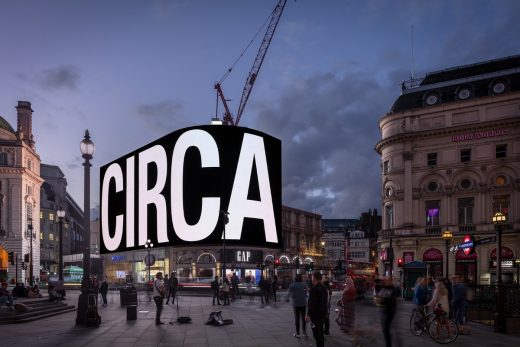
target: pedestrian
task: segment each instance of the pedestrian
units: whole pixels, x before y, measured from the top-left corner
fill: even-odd
[[[452,289],[452,300],[453,316],[458,325],[459,329],[459,334],[463,335],[466,331],[465,332],[466,317],[466,311],[468,304],[467,302],[468,290],[461,275],[458,275],[453,278],[454,282]]]
[[[347,274],[345,281],[345,285],[343,290],[341,299],[339,303],[340,307],[339,315],[336,321],[339,325],[341,329],[344,333],[350,334],[354,334],[354,329],[356,316],[355,305],[356,293],[356,289],[355,284],[351,276]]]
[[[241,296],[238,285],[240,281],[236,273],[233,273],[231,279],[231,283],[233,291],[233,299],[234,301],[237,296],[240,300],[241,298]]]
[[[170,288],[169,283],[170,285],[170,280],[168,276],[168,274],[165,274],[163,278],[163,282],[165,287],[165,296],[166,300],[165,304],[168,305],[168,301],[170,292]]]
[[[306,310],[308,286],[303,281],[302,274],[297,274],[293,283],[289,286],[287,300],[292,299],[292,304],[295,318],[295,322],[296,332],[292,335],[297,338],[301,337],[300,332],[300,321],[303,334],[303,336],[307,336],[306,331],[306,321],[305,323]]]
[[[446,317],[449,317],[450,308],[449,305],[448,293],[447,289],[444,284],[441,280],[440,280],[435,283],[435,287],[432,298],[427,305],[433,310],[435,310],[435,314],[442,317],[441,324],[446,325],[449,333],[450,326],[448,321],[447,321]],[[437,331],[437,335],[439,335],[441,327],[438,324],[436,327]]]
[[[330,335],[330,312],[331,302],[332,292],[330,284],[331,283],[327,280],[323,282],[324,285],[327,290],[328,297],[327,300],[327,314],[324,325],[324,335]]]
[[[317,347],[324,347],[324,338],[323,329],[327,313],[327,306],[328,294],[326,289],[322,282],[322,274],[317,271],[313,273],[312,280],[313,285],[309,292],[308,305],[308,311],[306,321],[310,322],[311,327],[316,344]]]
[[[400,294],[400,290],[393,284],[391,277],[389,277],[382,280],[380,289],[378,293],[379,301],[382,308],[381,323],[386,347],[392,347],[392,338],[390,332],[390,328],[393,320],[395,316],[397,305],[397,298]]]
[[[99,291],[102,297],[103,303],[103,305],[101,306],[105,307],[107,306],[107,302],[108,284],[105,277],[103,279],[101,283]]]
[[[96,297],[96,305],[98,302],[98,297],[100,286],[100,285],[96,276],[93,276],[92,281],[92,288]]]
[[[169,281],[169,290],[167,296],[166,303],[167,305],[171,296],[172,300],[172,306],[175,302],[176,294],[176,292],[178,288],[178,280],[176,277],[176,276],[175,272],[172,272]]]
[[[218,305],[221,305],[219,298],[219,283],[218,276],[215,276],[214,282],[213,280],[211,283],[211,288],[213,292],[213,305],[215,305],[215,298],[216,300]]]
[[[261,303],[264,304],[264,297],[265,299],[265,303],[268,304],[269,302],[269,298],[270,282],[265,279],[263,275],[261,275],[260,278],[258,285],[260,289]]]
[[[156,306],[156,325],[161,325],[165,323],[160,320],[160,319],[163,307],[163,300],[165,296],[166,293],[164,284],[163,279],[162,272],[158,272],[156,275],[156,280],[154,281],[153,290],[153,298],[155,302]]]
[[[278,279],[277,275],[274,275],[272,285],[272,290],[274,301],[277,302],[277,297],[276,293],[278,286]]]
[[[414,293],[413,300],[414,304],[418,305],[419,306],[423,306],[427,304],[428,290],[425,277],[419,277],[416,282],[414,289]]]
[[[223,281],[222,288],[223,295],[224,305],[230,305],[229,294],[230,289],[230,285],[229,281],[227,277],[225,277]]]

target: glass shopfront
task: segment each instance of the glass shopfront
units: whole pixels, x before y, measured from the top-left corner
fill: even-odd
[[[455,255],[455,274],[464,276],[464,279],[467,284],[476,284],[477,280],[477,254],[475,253],[468,255],[465,254],[463,249],[459,249]]]
[[[435,279],[441,278],[444,272],[443,270],[444,266],[443,261],[443,256],[441,251],[435,248],[431,248],[426,250],[423,254],[423,262],[426,263],[428,276],[430,276]]]

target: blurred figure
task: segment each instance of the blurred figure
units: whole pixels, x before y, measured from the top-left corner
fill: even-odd
[[[107,306],[107,302],[108,284],[105,277],[102,281],[101,283],[99,291],[102,297],[103,305],[101,306],[105,307]]]
[[[355,286],[354,282],[350,275],[347,275],[345,282],[345,286],[343,291],[341,301],[337,303],[340,305],[340,311],[338,316],[337,321],[342,331],[348,334],[352,334],[354,332],[355,318],[355,301],[357,292]]]
[[[227,277],[225,277],[223,281],[222,288],[224,305],[230,305],[229,294],[230,289],[230,285],[229,281]]]
[[[287,301],[291,298],[294,312],[295,320],[296,332],[292,335],[297,338],[301,337],[300,332],[300,321],[302,326],[303,336],[307,336],[306,331],[306,325],[305,321],[307,298],[307,292],[309,289],[307,285],[303,281],[302,274],[297,274],[295,278],[295,282],[290,285],[288,291]]]
[[[306,321],[310,321],[311,328],[316,342],[317,347],[324,347],[324,338],[323,329],[327,313],[328,292],[322,283],[322,274],[317,271],[312,274],[312,287],[309,292],[308,305],[308,311]]]
[[[382,311],[381,321],[384,338],[386,347],[392,347],[392,337],[390,333],[390,328],[393,320],[395,316],[397,303],[397,298],[400,294],[400,290],[396,287],[394,285],[390,277],[384,279],[380,282],[381,286],[378,294],[379,298],[379,302],[383,310]]]
[[[428,288],[426,282],[426,278],[424,277],[419,277],[416,282],[414,290],[413,303],[419,306],[423,306],[427,304],[428,300]]]
[[[435,287],[432,298],[428,304],[429,307],[435,311],[436,315],[444,317],[442,321],[441,325],[446,325],[449,335],[450,333],[450,326],[447,321],[446,317],[449,317],[450,307],[449,305],[448,292],[445,285],[444,285],[443,281],[440,280],[435,283]],[[438,324],[436,327],[438,336],[440,332],[441,326]]]
[[[467,294],[468,290],[465,284],[462,276],[458,275],[453,278],[454,283],[452,287],[452,298],[453,316],[459,327],[459,333],[464,335],[465,331],[466,315],[466,310],[468,305],[467,298]]]
[[[329,280],[327,278],[323,283],[326,289],[328,294],[327,307],[327,314],[324,325],[324,335],[330,335],[330,312],[331,302],[332,292]]]
[[[41,298],[43,297],[40,292],[39,289],[38,285],[35,285],[29,289],[28,293],[28,297],[31,298]]]
[[[6,282],[2,282],[0,290],[0,306],[4,304],[6,304],[13,312],[14,310],[14,302],[12,293],[8,290],[8,283]]]

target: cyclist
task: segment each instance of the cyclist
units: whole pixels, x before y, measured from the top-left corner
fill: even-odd
[[[449,317],[449,306],[448,291],[442,280],[440,280],[435,283],[435,287],[432,298],[428,304],[427,304],[431,309],[435,310],[436,315],[442,316],[441,319],[441,324],[436,326],[438,336],[440,334],[440,330],[444,325],[448,331],[448,334],[451,335],[449,323],[447,317]]]

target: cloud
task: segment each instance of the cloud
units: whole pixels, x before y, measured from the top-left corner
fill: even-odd
[[[174,129],[189,125],[193,125],[193,121],[188,119],[183,116],[184,108],[183,103],[176,101],[167,100],[151,104],[143,104],[139,106],[137,111],[138,115],[150,129],[163,133],[165,129]]]
[[[289,206],[319,213],[328,218],[356,217],[370,208],[378,208],[380,204],[380,159],[373,149],[380,137],[378,122],[391,105],[398,90],[382,86],[375,76],[359,73],[342,74],[322,73],[298,80],[283,94],[277,104],[261,107],[253,122],[257,128],[282,140],[283,203]]]
[[[71,65],[64,65],[51,69],[44,70],[34,78],[42,87],[53,89],[64,89],[73,90],[77,89],[80,79],[80,75],[79,68],[75,66]]]

